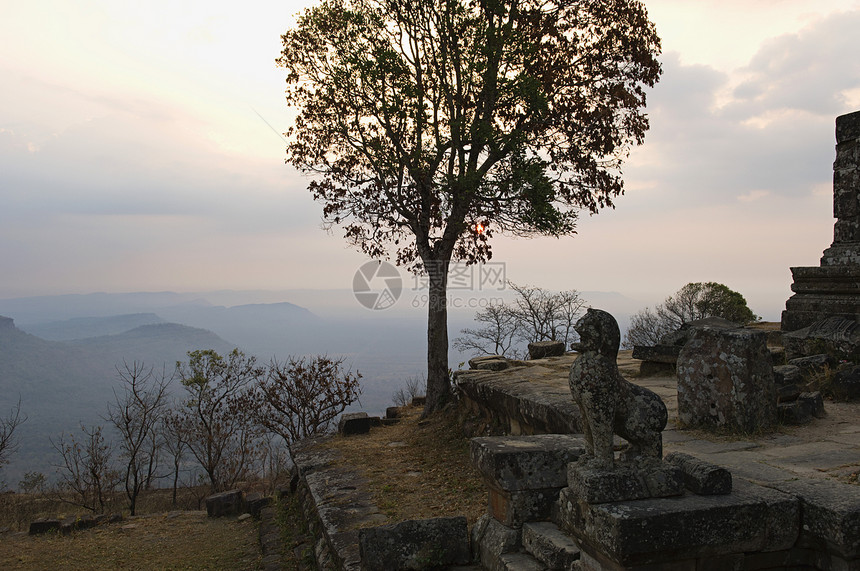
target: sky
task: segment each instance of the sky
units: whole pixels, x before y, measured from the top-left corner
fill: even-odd
[[[283,100],[284,72],[275,66],[281,35],[310,2],[249,0],[241,3],[214,1],[34,0],[2,3],[0,36],[0,297],[89,292],[330,289],[351,288],[354,273],[367,260],[348,246],[336,228],[330,235],[321,228],[321,208],[306,189],[309,180],[285,164],[281,136],[292,117]],[[790,266],[815,266],[832,240],[832,171],[835,117],[860,108],[860,0],[645,0],[645,4],[663,42],[663,77],[647,99],[652,128],[624,165],[626,192],[613,209],[582,219],[575,237],[524,239],[501,237],[494,240],[494,261],[505,263],[507,279],[556,290],[618,292],[643,304],[654,304],[692,281],[718,281],[744,294],[755,313],[776,321],[790,293]]]

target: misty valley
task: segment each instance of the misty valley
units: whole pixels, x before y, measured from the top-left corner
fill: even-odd
[[[21,414],[28,418],[15,432],[20,446],[0,472],[0,482],[14,490],[27,472],[43,472],[50,480],[59,459],[51,443],[64,433],[80,434],[80,426],[104,425],[108,435],[107,404],[120,389],[118,367],[138,361],[170,375],[178,361],[186,361],[189,350],[212,349],[224,356],[236,347],[265,364],[274,357],[283,360],[291,356],[326,355],[344,359],[344,366],[361,373],[362,396],[348,410],[362,410],[377,413],[391,405],[394,392],[411,378],[420,376],[425,359],[425,326],[422,315],[385,315],[383,311],[326,319],[292,303],[261,303],[230,306],[216,305],[197,295],[165,293],[145,294],[98,294],[0,300],[0,389],[0,409],[6,414],[21,400]],[[172,398],[181,397],[182,388],[174,378],[169,389]]]

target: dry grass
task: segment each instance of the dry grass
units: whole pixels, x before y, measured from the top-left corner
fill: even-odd
[[[468,440],[462,433],[461,423],[453,412],[438,413],[425,420],[419,420],[422,408],[414,407],[400,408],[402,420],[397,424],[375,428],[368,434],[346,437],[334,437],[326,444],[341,451],[343,464],[360,472],[368,481],[376,504],[392,523],[406,520],[446,516],[465,515],[471,525],[486,511],[486,489],[477,471],[470,461]]]
[[[27,531],[31,521],[46,518],[65,520],[66,518],[93,514],[82,508],[61,500],[59,495],[55,492],[34,493],[30,494],[7,492],[0,495],[0,529],[9,528],[14,531]],[[179,510],[202,510],[204,497],[209,494],[207,486],[179,488],[177,496],[177,504],[173,506],[171,489],[159,489],[143,492],[138,499],[137,515],[158,514]],[[128,516],[128,501],[123,492],[115,492],[109,496],[106,506],[105,513],[109,514],[121,512]]]
[[[239,522],[235,519],[222,518],[218,519],[207,518],[206,513],[195,511],[137,517],[64,536],[53,534],[30,536],[22,534],[6,535],[0,542],[0,569],[40,570],[51,569],[100,570],[104,569],[189,570],[195,569],[228,570],[259,569],[260,561],[256,523],[251,520]]]
[[[47,569],[172,569],[240,570],[261,568],[256,522],[224,518],[210,519],[201,511],[169,512],[169,490],[149,494],[141,503],[142,510],[159,512],[63,536],[55,534],[37,536],[8,532],[0,536],[0,569],[42,570]],[[369,434],[349,437],[332,437],[327,444],[341,451],[343,465],[360,472],[368,481],[377,504],[391,523],[405,520],[465,514],[471,525],[486,511],[486,492],[483,482],[469,459],[468,439],[462,434],[461,421],[453,412],[440,413],[420,421],[421,407],[403,407],[401,421],[393,425],[375,428]],[[305,530],[295,524],[301,520],[296,502],[288,501],[278,507],[284,547],[283,560],[286,569],[301,569],[307,562],[312,545]],[[4,512],[6,525],[25,530],[28,522],[39,517],[63,517],[73,515],[74,508],[48,500],[35,501],[22,493],[8,496],[3,507],[16,509]],[[200,494],[186,489],[181,503],[193,508]],[[11,522],[13,510],[16,514],[19,522]],[[119,497],[115,506],[120,509],[123,505]]]

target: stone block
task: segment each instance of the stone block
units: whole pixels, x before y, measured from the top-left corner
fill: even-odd
[[[362,569],[369,571],[387,571],[395,569],[408,569],[413,570],[434,569],[445,566],[470,563],[469,537],[467,519],[463,516],[417,520],[411,520],[400,523],[359,530],[359,547],[361,555]]]
[[[476,523],[473,527],[471,535],[471,542],[474,560],[479,560],[484,568],[492,570],[500,568],[500,557],[504,554],[516,552],[521,548],[521,530],[505,526],[486,513]]]
[[[490,355],[486,356],[476,357],[469,360],[470,369],[484,370],[499,371],[507,369],[510,366],[507,359],[502,355]]]
[[[675,368],[674,364],[663,363],[648,361],[642,361],[639,366],[639,377],[658,376],[674,376],[675,372]]]
[[[773,487],[797,497],[800,501],[802,518],[801,546],[829,551],[842,558],[848,560],[860,558],[860,487],[831,480],[797,480],[784,482],[774,483]]]
[[[533,360],[564,355],[566,349],[564,341],[548,340],[546,341],[541,341],[528,343],[528,348],[529,358]]]
[[[843,143],[852,141],[856,139],[860,138],[860,110],[836,117],[836,139],[837,143]]]
[[[835,373],[831,386],[831,390],[836,398],[847,400],[851,400],[860,398],[860,364],[849,366],[839,370]]]
[[[522,542],[524,549],[549,569],[574,569],[580,557],[580,550],[573,540],[558,529],[557,525],[547,522],[535,522],[523,524]]]
[[[823,396],[818,390],[813,392],[805,392],[800,394],[797,399],[803,406],[806,412],[817,418],[824,418],[826,415]]]
[[[354,413],[348,413],[342,414],[338,422],[338,433],[345,436],[361,434],[365,434],[369,432],[371,427],[371,419],[366,412],[358,412]]]
[[[823,397],[819,391],[799,393],[794,401],[786,402],[780,402],[778,406],[779,420],[785,424],[794,425],[801,425],[812,421],[813,418],[824,418],[826,414]]]
[[[808,326],[785,334],[784,340],[787,356],[790,364],[795,358],[824,354],[831,356],[832,360],[817,363],[813,362],[809,365],[821,368],[825,364],[832,367],[835,362],[842,359],[851,360],[857,360],[860,355],[860,325],[856,319],[837,316],[832,316],[816,321]],[[856,290],[853,297],[846,293],[845,295],[854,300],[851,306],[856,315],[860,310],[860,290]],[[860,267],[856,272],[847,278],[856,282],[860,281]],[[850,309],[845,307],[846,313]]]
[[[617,462],[613,469],[592,468],[580,463],[575,462],[568,465],[568,486],[572,494],[589,504],[594,504],[659,497],[679,496],[684,493],[683,473],[677,466],[662,462],[655,462],[644,467],[637,465]]]
[[[515,491],[506,491],[490,487],[488,494],[488,513],[501,523],[508,527],[519,528],[526,522],[548,520],[558,497],[561,487]]]
[[[400,415],[400,411],[399,407],[387,407],[385,417],[387,419],[398,419]]]
[[[61,524],[60,519],[40,519],[30,523],[28,535],[38,535],[50,532],[51,531],[59,531]]]
[[[801,389],[798,385],[790,384],[785,384],[787,385],[778,386],[777,391],[778,405],[796,400],[801,393]]]
[[[256,492],[246,494],[244,501],[246,512],[256,519],[260,519],[262,510],[271,504],[272,498],[271,496],[265,496]]]
[[[773,367],[774,380],[775,386],[780,387],[786,385],[797,385],[803,382],[802,370],[798,367],[793,365],[781,365]]]
[[[776,551],[789,549],[797,540],[800,524],[800,501],[792,495],[738,480],[730,494],[705,496],[694,495],[592,505],[579,500],[569,488],[563,489],[559,497],[558,522],[563,530],[571,534],[582,550],[590,554],[600,553],[618,565],[626,566],[666,564],[689,560],[760,551]]]
[[[796,400],[788,402],[780,402],[778,405],[778,416],[779,422],[786,425],[797,426],[803,425],[812,421],[814,417],[809,412],[802,402]]]
[[[677,366],[678,388],[678,413],[680,422],[687,427],[714,428],[727,428],[749,433],[769,428],[777,420],[776,394],[765,332],[745,329],[719,329],[707,327],[695,330],[680,354]]]
[[[563,434],[545,434],[543,435],[500,437],[480,437],[471,439],[470,446],[471,460],[491,487],[495,487],[506,491],[514,491],[534,489],[559,488],[567,486],[567,464],[576,460],[584,453],[584,444],[581,437]]]
[[[682,470],[685,487],[694,493],[701,495],[718,495],[731,493],[732,487],[732,476],[729,470],[687,454],[678,452],[674,452],[666,456],[666,461],[677,466]]]
[[[768,350],[771,358],[771,362],[773,366],[781,366],[786,364],[786,356],[784,347],[776,347],[768,346]],[[770,344],[774,333],[779,333],[781,332],[767,331],[768,337],[767,343]]]
[[[668,345],[642,346],[636,345],[633,350],[632,357],[638,359],[649,362],[653,362],[674,365],[677,361],[678,355],[682,347],[679,345]]]
[[[825,353],[817,354],[794,358],[789,361],[789,365],[797,367],[801,370],[802,374],[809,375],[819,373],[825,370],[825,368],[833,368],[836,364],[836,359]]]
[[[205,500],[208,517],[237,516],[243,512],[244,505],[243,500],[243,491],[236,489],[219,493],[208,496]]]

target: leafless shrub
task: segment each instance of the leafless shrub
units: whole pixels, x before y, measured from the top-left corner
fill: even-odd
[[[272,361],[265,377],[257,384],[262,397],[257,409],[257,417],[263,426],[282,437],[287,444],[310,435],[326,431],[332,421],[340,415],[346,407],[357,400],[361,392],[360,382],[361,374],[344,368],[345,358],[331,358],[327,356],[317,356],[310,358],[303,357],[297,358],[291,357],[285,362]]]
[[[412,376],[406,379],[405,385],[398,388],[394,393],[392,397],[393,401],[396,406],[406,406],[410,405],[415,397],[426,396],[426,377],[422,375],[420,376]]]

